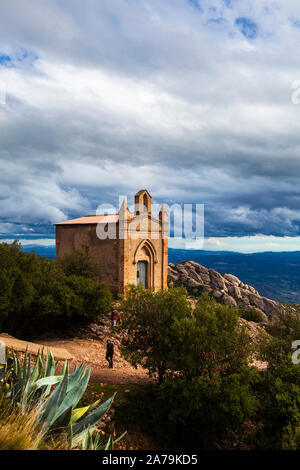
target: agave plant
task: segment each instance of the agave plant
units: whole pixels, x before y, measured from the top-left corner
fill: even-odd
[[[86,449],[100,449],[111,448],[120,438],[115,441],[110,438],[106,444],[101,443],[98,436],[92,437],[97,424],[111,407],[115,394],[99,406],[99,400],[88,406],[80,408],[76,408],[87,387],[92,372],[83,363],[70,374],[67,360],[65,362],[60,375],[55,375],[58,364],[54,359],[52,352],[48,350],[46,361],[43,350],[38,353],[33,369],[31,365],[32,360],[31,355],[25,352],[24,360],[22,364],[14,353],[10,371],[10,388],[9,395],[12,400],[13,405],[19,404],[23,412],[27,412],[33,409],[37,410],[37,420],[41,428],[41,435],[45,437],[67,432],[71,449],[80,446]]]
[[[107,442],[103,444],[104,443],[100,441],[99,435],[98,433],[94,435],[92,429],[88,428],[87,432],[85,433],[84,437],[81,442],[81,446],[82,450],[112,450],[114,449],[114,445],[122,439],[126,433],[125,431],[120,437],[115,440],[114,441],[110,435],[109,438]]]

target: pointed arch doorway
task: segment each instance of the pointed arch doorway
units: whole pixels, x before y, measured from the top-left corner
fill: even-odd
[[[137,285],[141,285],[145,289],[154,288],[155,282],[154,275],[155,277],[155,272],[154,265],[158,262],[156,250],[150,240],[143,240],[138,246],[135,253],[134,258],[134,262],[137,266],[136,275],[136,281]]]
[[[147,289],[148,287],[148,262],[143,260],[142,261],[138,261],[137,266],[137,285],[141,285],[141,286],[143,289]]]

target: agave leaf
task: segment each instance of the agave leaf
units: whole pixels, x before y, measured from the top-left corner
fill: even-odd
[[[73,434],[75,435],[82,432],[84,429],[90,426],[94,426],[105,414],[109,409],[110,408],[116,393],[106,401],[99,407],[97,408],[85,417],[76,423],[73,427]]]
[[[65,361],[62,369],[61,375],[64,375],[68,367],[68,363],[69,362]]]
[[[90,407],[91,406],[84,406],[86,407],[78,408],[74,409],[72,412],[72,416],[71,421],[73,425],[76,422],[86,414]]]
[[[50,376],[54,376],[55,374],[58,363],[59,362],[55,361],[51,350],[48,349],[47,354],[47,358],[45,370],[45,377]],[[45,396],[47,396],[50,394],[51,390],[51,385],[48,385],[45,391]]]
[[[87,366],[86,368],[85,364],[81,364],[81,365],[78,369],[73,371],[69,376],[69,384],[68,391],[70,391],[73,387],[73,386],[77,384],[81,378],[85,375],[87,371]]]
[[[27,368],[26,374],[26,378],[25,382],[27,383],[29,379],[31,372],[32,372],[31,367],[31,353],[29,353],[28,363]],[[26,369],[26,366],[25,367]]]
[[[72,412],[72,406],[70,406],[54,420],[49,428],[49,432],[52,431],[61,431],[65,429],[70,427]]]
[[[45,370],[45,377],[55,375],[55,372],[57,364],[55,360],[54,359],[52,351],[48,349],[47,354],[47,358]]]
[[[82,450],[87,450],[88,446],[89,432],[90,431],[89,428],[85,434],[84,434],[81,445]]]
[[[75,408],[85,391],[89,381],[91,373],[91,368],[86,374],[86,375],[81,378],[77,384],[73,386],[73,387],[66,395],[64,399],[61,403],[57,412],[57,416],[56,417],[63,413],[64,413],[65,410],[71,406]]]
[[[82,365],[78,368],[78,370],[76,366],[74,370],[70,375],[69,373],[69,379],[67,392],[68,392],[72,389],[74,385],[76,385],[81,377],[82,377],[84,369],[83,370],[84,365]],[[63,375],[58,375],[60,376],[55,376],[57,381],[58,382],[59,382],[63,379]]]
[[[87,435],[91,438],[85,437],[83,442],[82,443],[82,450],[112,450],[114,449],[114,445],[117,443],[126,435],[127,431],[124,432],[120,437],[115,440],[113,440],[111,435],[110,437],[106,444],[102,444],[100,441],[98,432],[94,437],[90,431],[89,433],[90,429],[89,427],[86,431]]]
[[[23,382],[26,380],[27,362],[28,350],[28,348],[26,345],[25,356],[24,354],[23,370],[22,378]]]
[[[41,354],[39,350],[39,352],[41,360],[43,371],[44,369],[45,364],[44,353],[44,347],[42,347],[41,352]]]
[[[53,392],[47,400],[43,407],[43,409],[39,417],[40,421],[45,423],[44,425],[44,429],[50,426],[56,418],[58,408],[61,404],[65,398],[68,384],[68,372],[67,369],[64,378],[54,390]]]
[[[13,350],[13,354],[12,375],[12,398],[14,403],[15,403],[20,400],[24,390],[24,388],[26,384],[22,380],[22,376],[21,371],[20,362],[14,351]]]
[[[93,410],[97,407],[101,400],[99,399],[97,400],[92,404],[89,406],[89,410],[88,410],[89,412]]]
[[[84,440],[85,442],[86,437],[89,432],[92,433],[93,433],[96,428],[96,426],[91,426],[86,429],[79,434],[73,437],[72,440],[71,446],[72,448],[76,447],[81,444],[81,446]]]
[[[27,382],[24,390],[21,403],[22,409],[24,412],[26,408],[26,407],[29,403],[30,400],[33,401],[32,391],[34,390],[34,385],[37,379],[40,377],[42,369],[42,363],[41,359],[40,354],[38,354],[34,368],[30,378]]]
[[[20,384],[21,375],[20,374],[20,365],[18,357],[15,354],[15,352],[13,352],[13,374],[16,382]]]
[[[64,377],[64,375],[55,376],[55,375],[53,376],[47,376],[36,381],[34,385],[38,388],[41,387],[50,385],[51,386],[56,384],[62,381]]]
[[[30,385],[34,384],[39,377],[41,373],[42,369],[42,362],[40,354],[38,354],[35,365],[34,367],[29,381]]]
[[[72,425],[84,416],[89,412],[90,412],[97,407],[97,406],[100,402],[100,400],[97,400],[92,404],[85,407],[79,408],[74,409],[72,415]],[[81,412],[81,410],[86,410],[83,412]],[[76,412],[79,411],[79,413]]]
[[[69,378],[68,387],[67,392],[69,392],[82,376],[85,369],[84,364],[82,364],[77,370],[77,366],[75,366],[75,368],[73,372],[68,376]],[[52,378],[49,383],[47,391],[47,395],[50,393],[51,389],[51,385],[55,385],[55,383],[60,383],[63,379],[63,373],[66,367],[67,363],[65,363],[64,367],[61,373],[61,375],[55,376],[53,376],[57,378],[53,380],[53,384],[52,382]],[[43,384],[42,379],[39,381],[39,385]],[[55,368],[56,370],[56,364],[55,366],[54,370]],[[46,384],[46,379],[45,382]],[[56,380],[57,382],[54,381]]]
[[[92,448],[93,444],[93,440],[92,433],[90,428],[88,428],[87,433],[83,442],[83,446],[85,447],[85,450],[88,450]]]

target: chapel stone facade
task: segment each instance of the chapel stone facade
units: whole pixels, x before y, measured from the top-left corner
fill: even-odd
[[[168,259],[168,215],[163,205],[157,218],[153,217],[151,209],[151,197],[147,190],[143,189],[136,193],[134,213],[130,213],[125,199],[119,213],[110,215],[91,215],[55,224],[56,228],[56,259],[60,259],[66,254],[76,250],[82,250],[99,263],[101,267],[100,281],[107,281],[113,293],[123,293],[127,284],[140,284],[144,288],[158,290],[167,288]]]

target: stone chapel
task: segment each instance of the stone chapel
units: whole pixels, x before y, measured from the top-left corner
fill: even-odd
[[[135,194],[134,212],[130,213],[125,199],[118,214],[104,215],[90,215],[75,219],[62,222],[56,224],[56,260],[75,250],[82,250],[98,262],[101,267],[100,281],[107,281],[113,293],[123,293],[126,285],[131,284],[141,284],[144,289],[167,289],[168,256],[168,216],[163,204],[157,219],[151,213],[151,196],[147,190],[143,189]]]

